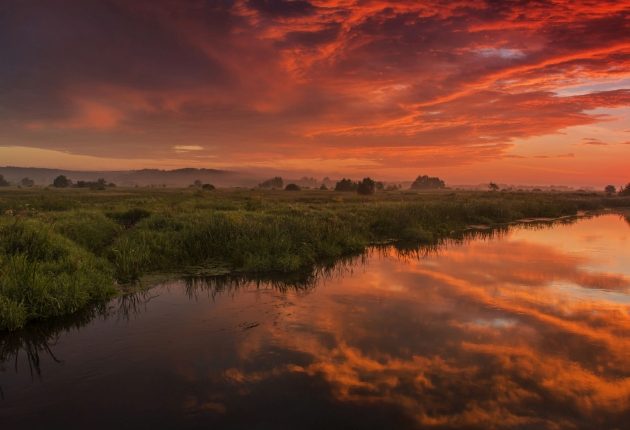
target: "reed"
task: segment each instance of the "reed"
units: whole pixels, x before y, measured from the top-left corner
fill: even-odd
[[[322,190],[304,190],[298,193],[254,190],[216,190],[211,193],[187,190],[120,189],[101,191],[79,190],[40,190],[0,192],[0,325],[0,329],[13,330],[33,320],[73,313],[91,303],[105,299],[146,274],[161,272],[179,273],[189,271],[210,274],[286,274],[305,273],[341,257],[360,253],[371,244],[398,243],[403,249],[412,249],[415,244],[434,244],[474,224],[494,226],[524,218],[542,217],[550,218],[576,214],[580,210],[630,206],[630,198],[600,194],[573,193],[407,192],[395,191],[366,196]]]

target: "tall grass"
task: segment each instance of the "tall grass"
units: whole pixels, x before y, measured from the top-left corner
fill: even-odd
[[[218,190],[212,193],[164,190],[120,190],[99,192],[47,191],[13,192],[10,196],[0,193],[0,206],[11,215],[0,216],[0,329],[16,329],[28,321],[72,313],[92,302],[104,299],[116,291],[116,285],[135,281],[146,273],[187,271],[209,274],[306,273],[317,265],[364,250],[367,245],[387,242],[435,244],[441,239],[474,224],[496,225],[524,218],[574,215],[579,210],[630,206],[630,198],[575,194],[442,192],[436,193],[385,193],[364,197],[321,191],[303,191],[299,193]]]
[[[115,292],[111,271],[106,262],[84,250],[68,239],[52,231],[50,227],[34,220],[27,221],[3,221],[0,226],[0,329],[14,329],[20,327],[30,320],[47,318],[76,312],[90,302],[100,300],[110,296]]]

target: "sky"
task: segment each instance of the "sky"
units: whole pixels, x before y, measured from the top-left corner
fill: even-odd
[[[586,185],[623,184],[630,180],[630,0],[453,1],[311,0],[4,0],[0,2],[0,165],[62,168],[84,170],[197,167],[278,172],[288,175],[372,177],[388,180],[411,180],[421,174],[439,175],[449,183],[498,183]]]

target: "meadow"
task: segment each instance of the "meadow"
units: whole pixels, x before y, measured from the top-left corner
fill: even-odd
[[[437,243],[474,225],[495,226],[526,218],[572,216],[579,212],[630,206],[630,197],[610,196],[599,193],[487,192],[445,190],[432,192],[382,191],[370,196],[361,196],[354,193],[319,190],[304,190],[297,192],[236,189],[224,190],[137,188],[115,188],[99,191],[80,189],[11,188],[0,191],[0,330],[15,330],[30,321],[72,314],[121,293],[147,276],[166,273],[206,276],[230,274],[257,275],[308,273],[341,257],[360,253],[370,245],[390,243],[406,246]]]

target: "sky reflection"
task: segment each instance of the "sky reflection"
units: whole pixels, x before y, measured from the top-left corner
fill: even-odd
[[[0,418],[9,423],[38,423],[38,416],[53,417],[53,423],[75,406],[94,414],[98,401],[107,403],[111,418],[103,419],[103,427],[123,417],[132,425],[137,407],[148,412],[156,424],[178,423],[181,428],[209,425],[233,427],[314,428],[473,428],[562,429],[623,428],[630,417],[630,249],[627,245],[630,229],[623,217],[612,214],[548,228],[515,227],[493,237],[451,243],[416,257],[391,248],[374,251],[338,272],[307,281],[297,288],[271,281],[240,281],[228,285],[187,282],[174,283],[152,289],[150,299],[122,309],[140,312],[133,318],[96,318],[78,330],[57,333],[51,349],[62,366],[45,357],[41,359],[43,382],[30,382],[10,368],[14,356],[2,355],[4,371],[0,373],[6,399],[0,403]],[[53,392],[64,392],[56,403],[47,397]],[[21,353],[15,363],[26,360]]]
[[[605,420],[613,423],[628,413],[630,389],[630,319],[627,295],[630,282],[627,268],[617,262],[630,261],[630,251],[621,245],[629,233],[614,215],[585,220],[573,225],[541,230],[517,228],[498,239],[455,244],[419,260],[398,260],[393,250],[383,257],[373,256],[364,272],[339,280],[335,287],[318,290],[317,304],[296,305],[284,323],[261,329],[240,345],[244,360],[272,340],[287,350],[306,352],[312,359],[308,365],[287,367],[286,372],[303,372],[313,377],[323,377],[331,386],[338,401],[363,403],[384,402],[398,406],[422,425],[453,427],[487,426],[562,428]],[[603,246],[595,254],[578,251],[594,241]],[[248,375],[232,368],[239,381],[250,381]],[[309,321],[308,330],[303,330],[300,321]],[[606,271],[610,268],[620,269],[618,273]]]

